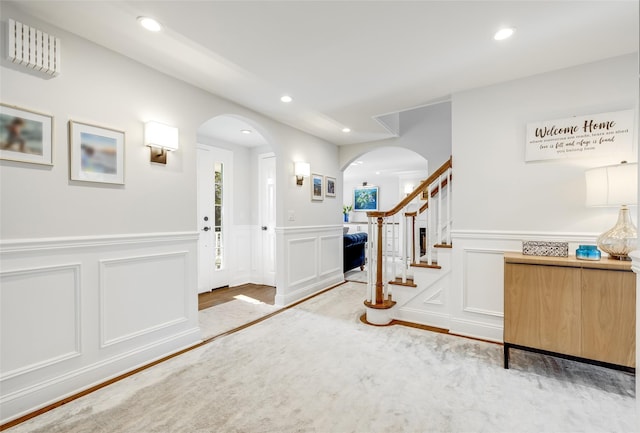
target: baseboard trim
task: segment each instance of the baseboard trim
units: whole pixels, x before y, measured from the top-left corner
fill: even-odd
[[[275,306],[288,306],[307,297],[315,294],[330,287],[344,282],[344,273],[338,273],[335,275],[330,277],[316,282],[289,293],[285,294],[276,294],[275,301]]]
[[[447,314],[439,313],[408,308],[399,308],[393,315],[393,319],[396,320],[413,323],[421,325],[443,329],[449,329],[450,325],[450,316]]]
[[[467,337],[500,343],[503,343],[503,327],[480,322],[455,318],[451,318],[450,321],[451,325],[450,329],[450,333]]]

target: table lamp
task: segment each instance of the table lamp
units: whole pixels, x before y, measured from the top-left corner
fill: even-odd
[[[618,220],[615,226],[600,235],[597,240],[598,247],[612,258],[622,260],[631,260],[627,255],[637,247],[637,229],[631,218],[628,206],[637,204],[638,187],[637,163],[628,163],[624,161],[620,164],[590,169],[585,172],[587,194],[585,203],[589,206],[620,206]]]

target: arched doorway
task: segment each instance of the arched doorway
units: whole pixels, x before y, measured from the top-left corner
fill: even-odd
[[[265,161],[275,161],[275,154],[259,125],[246,118],[234,115],[221,115],[204,122],[198,129],[198,227],[201,232],[199,270],[199,291],[209,290],[226,285],[235,285],[248,282],[273,284],[273,279],[265,279],[265,269],[274,269],[273,264],[266,261],[265,257],[275,257],[275,250],[270,254],[265,254],[267,248],[263,246],[263,227],[273,230],[267,221],[275,221],[275,178],[271,173],[263,174]],[[265,199],[262,189],[267,182],[271,178],[269,198],[273,203]],[[208,274],[212,274],[211,283],[206,282]],[[275,242],[269,242],[271,246],[275,249]],[[259,254],[253,253],[256,249],[261,250]]]
[[[379,200],[378,209],[382,211],[391,209],[403,198],[409,190],[413,190],[418,184],[428,176],[428,161],[421,155],[409,149],[398,147],[381,147],[369,151],[353,159],[343,170],[343,183],[344,187],[343,202],[344,206],[354,206],[354,189],[364,186],[378,186]],[[362,223],[366,222],[366,213],[352,210],[350,214],[350,221]]]

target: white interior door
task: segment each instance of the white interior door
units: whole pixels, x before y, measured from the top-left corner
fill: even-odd
[[[229,244],[231,227],[232,189],[233,154],[227,150],[199,144],[197,149],[198,207],[198,228],[200,232],[198,250],[198,293],[229,285]]]
[[[275,227],[276,223],[276,157],[272,154],[260,155],[259,166],[259,196],[261,245],[262,255],[261,266],[262,284],[275,286],[275,267],[276,245]]]

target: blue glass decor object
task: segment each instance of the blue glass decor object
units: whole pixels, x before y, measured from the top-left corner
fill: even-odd
[[[601,259],[601,253],[595,245],[579,245],[579,247],[576,251],[576,258],[582,260],[592,260],[596,261]]]

